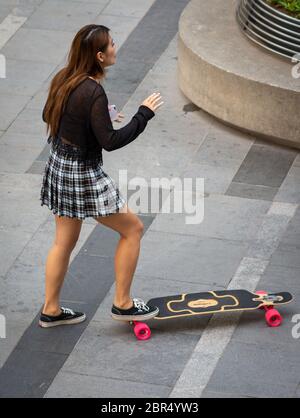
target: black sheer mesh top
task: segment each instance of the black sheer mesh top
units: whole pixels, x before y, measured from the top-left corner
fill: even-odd
[[[155,113],[148,107],[143,105],[139,106],[138,110],[129,123],[120,129],[114,129],[110,116],[108,106],[108,100],[105,92],[103,86],[91,78],[87,77],[70,93],[63,113],[60,120],[58,133],[55,138],[49,137],[48,142],[57,145],[61,144],[65,149],[78,155],[78,158],[83,160],[95,158],[99,159],[102,165],[102,150],[111,151],[118,149],[128,144],[138,137],[144,130],[149,120],[154,117]],[[43,119],[45,122],[44,113],[43,108]]]

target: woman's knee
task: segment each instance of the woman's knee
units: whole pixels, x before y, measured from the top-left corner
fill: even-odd
[[[138,217],[132,231],[133,234],[137,234],[138,236],[142,237],[144,230],[144,225],[139,219]]]
[[[121,237],[129,238],[134,239],[141,239],[144,230],[144,226],[137,216],[135,216],[131,221],[129,225],[128,224],[126,228],[119,230],[119,233]]]
[[[63,251],[68,252],[72,252],[76,245],[79,239],[82,222],[77,220],[64,217],[64,219],[56,217],[56,232],[55,237],[54,244],[60,247]]]
[[[138,216],[127,207],[125,212],[125,210],[121,213],[114,214],[106,217],[93,217],[96,221],[118,232],[121,237],[130,238],[136,238],[140,239],[142,235],[144,230],[144,226]]]

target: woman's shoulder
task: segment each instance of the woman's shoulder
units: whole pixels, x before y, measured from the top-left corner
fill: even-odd
[[[105,93],[104,87],[99,83],[95,80],[90,78],[91,77],[87,77],[84,81],[85,85],[90,87],[89,88],[93,91],[95,91]]]

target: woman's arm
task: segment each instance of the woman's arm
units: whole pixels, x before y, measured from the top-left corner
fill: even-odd
[[[138,137],[139,134],[143,132],[149,120],[153,118],[155,114],[149,107],[142,105],[139,108],[137,112],[132,118],[130,122],[125,126],[117,130],[114,129],[110,117],[108,107],[108,100],[104,91],[95,99],[91,107],[90,120],[91,127],[100,145],[107,151],[112,151],[120,148],[128,144]]]

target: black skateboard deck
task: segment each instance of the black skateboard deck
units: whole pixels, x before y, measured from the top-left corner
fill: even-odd
[[[159,314],[151,319],[156,320],[165,320],[175,318],[202,315],[206,315],[224,312],[241,311],[247,311],[259,309],[265,310],[265,317],[267,324],[271,327],[278,327],[282,322],[282,317],[275,307],[281,305],[288,304],[293,300],[293,296],[289,292],[273,293],[268,293],[264,291],[258,291],[254,293],[246,290],[237,290],[211,291],[197,293],[185,293],[177,295],[154,298],[150,299],[146,304],[159,307]],[[149,326],[143,322],[135,321],[129,321],[134,327],[134,332],[138,340],[148,340],[152,334]]]
[[[246,290],[226,290],[222,291],[212,291],[197,293],[184,294],[154,298],[149,300],[147,304],[159,307],[159,314],[152,319],[159,320],[188,316],[210,314],[229,311],[240,311],[253,310],[266,307],[272,307],[276,305],[281,305],[289,303],[293,300],[293,296],[289,292],[274,293],[274,294],[265,292],[262,294],[253,293]]]

